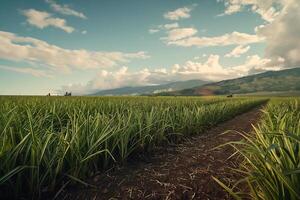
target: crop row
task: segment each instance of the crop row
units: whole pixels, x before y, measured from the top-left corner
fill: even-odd
[[[251,192],[246,194],[234,193],[234,189],[225,187],[236,199],[275,199],[286,199],[295,200],[300,199],[300,98],[280,98],[271,100],[265,108],[262,120],[254,129],[254,133],[250,134],[244,135],[245,139],[243,142],[237,142],[234,144],[239,154],[245,159],[241,166],[243,168],[238,171],[244,173],[244,179],[247,183]]]
[[[0,193],[12,193],[18,197],[22,195],[38,198],[44,192],[54,191],[71,182],[80,182],[94,173],[107,167],[116,162],[125,161],[130,155],[151,149],[155,146],[170,142],[176,142],[188,135],[204,132],[207,128],[215,125],[264,102],[264,99],[238,99],[230,100],[222,98],[207,99],[201,98],[178,98],[170,97],[166,98],[140,97],[131,98],[127,97],[107,98],[81,97],[50,98],[44,97],[0,97]]]

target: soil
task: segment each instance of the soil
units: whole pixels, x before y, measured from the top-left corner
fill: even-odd
[[[150,155],[133,161],[122,167],[116,167],[104,173],[94,176],[89,182],[96,187],[82,188],[72,188],[60,195],[59,199],[94,199],[166,199],[231,199],[230,195],[211,177],[215,177],[228,185],[233,185],[241,178],[241,174],[235,173],[232,168],[237,169],[242,159],[236,156],[229,158],[234,151],[229,145],[218,148],[218,146],[231,141],[239,141],[243,137],[234,131],[249,133],[252,129],[252,125],[257,123],[261,115],[260,108],[255,109],[240,115],[211,129],[205,133],[190,138],[181,144],[157,149]],[[246,192],[245,185],[240,185],[239,189]],[[234,130],[227,133],[223,134],[226,130]]]

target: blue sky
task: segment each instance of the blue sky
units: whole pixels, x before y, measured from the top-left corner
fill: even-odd
[[[299,66],[300,60],[294,55],[299,55],[299,28],[290,26],[291,23],[299,23],[299,2],[295,0],[255,0],[251,1],[243,0],[239,1],[229,0],[197,0],[191,1],[169,0],[154,0],[150,1],[138,0],[121,1],[115,0],[106,1],[90,0],[3,0],[0,9],[0,94],[33,94],[60,93],[67,90],[77,94],[86,94],[99,90],[127,86],[148,85],[180,80],[200,79],[213,81],[237,77],[259,72]],[[286,37],[290,37],[289,42],[280,42]],[[280,28],[284,30],[275,33]]]

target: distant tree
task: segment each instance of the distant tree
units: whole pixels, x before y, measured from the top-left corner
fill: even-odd
[[[71,96],[73,94],[70,92],[66,92],[64,96]]]

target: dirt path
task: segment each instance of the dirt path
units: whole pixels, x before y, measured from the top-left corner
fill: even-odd
[[[149,158],[139,159],[139,161],[128,165],[94,177],[91,182],[98,187],[94,189],[74,189],[63,195],[65,199],[167,199],[231,199],[228,195],[212,178],[212,176],[219,178],[227,183],[233,183],[240,177],[236,174],[233,174],[230,168],[238,168],[239,162],[237,158],[226,159],[232,154],[233,150],[230,146],[219,149],[211,150],[215,147],[230,141],[240,140],[241,136],[233,132],[224,135],[223,132],[227,130],[233,130],[247,132],[252,130],[251,124],[255,124],[259,120],[260,114],[260,108],[256,108],[219,125],[205,133],[191,138],[182,144],[176,146],[159,149]]]

